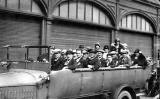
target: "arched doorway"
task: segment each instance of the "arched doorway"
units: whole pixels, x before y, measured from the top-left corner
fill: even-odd
[[[50,40],[50,44],[54,44],[57,48],[67,49],[71,48],[74,49],[78,47],[78,45],[90,46],[93,47],[94,43],[99,42],[102,46],[107,44],[109,45],[110,43],[111,33],[114,23],[112,18],[109,12],[106,11],[105,8],[101,7],[101,6],[96,4],[95,2],[75,0],[75,1],[68,0],[62,2],[54,8],[55,8],[52,15],[55,20],[53,20],[51,28]]]
[[[125,16],[121,19],[121,20],[119,24],[120,28],[120,33],[119,31],[118,35],[122,42],[127,43],[129,48],[132,51],[130,52],[134,52],[134,50],[138,48],[139,49],[143,52],[145,56],[152,57],[153,51],[153,41],[154,29],[152,24],[150,20],[144,16],[140,14],[130,14]]]

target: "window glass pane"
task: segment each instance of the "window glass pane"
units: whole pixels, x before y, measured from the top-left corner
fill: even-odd
[[[76,16],[76,2],[70,2],[69,5],[69,18],[74,18],[75,20]]]
[[[31,11],[31,0],[20,0],[20,9],[24,11]]]
[[[150,24],[149,29],[150,30],[148,31],[153,32],[153,29]]]
[[[65,2],[61,4],[60,7],[60,16],[63,17],[68,17],[68,4],[69,3]]]
[[[7,7],[13,9],[18,9],[19,0],[7,0]]]
[[[142,18],[142,31],[145,31],[145,20],[146,19]]]
[[[32,4],[32,12],[40,14],[42,14],[41,10],[38,5],[34,2]]]
[[[146,20],[146,31],[149,32],[149,24]]]
[[[78,2],[78,19],[83,20],[84,20],[84,3],[80,2]]]
[[[135,31],[136,29],[136,15],[133,15],[132,18],[132,27]]]
[[[131,15],[130,15],[128,16],[127,17],[127,28],[130,28],[131,30],[131,21],[132,23],[131,19]]]
[[[90,4],[86,4],[86,20],[88,21],[92,21],[92,5]]]
[[[0,0],[0,6],[5,7],[5,1],[7,0]]]
[[[119,25],[119,27],[122,27],[122,20],[120,20]]]
[[[111,24],[110,20],[108,16],[106,16],[106,23],[107,25],[111,25]]]
[[[100,24],[105,24],[105,16],[106,16],[101,10],[100,15]]]
[[[98,23],[99,21],[99,10],[95,7],[93,7],[93,22]]]
[[[122,20],[122,27],[125,28],[126,28],[126,18],[125,16]]]
[[[138,15],[137,18],[137,30],[141,30],[141,19]]]
[[[56,7],[53,12],[54,17],[55,16],[59,16],[59,7]]]

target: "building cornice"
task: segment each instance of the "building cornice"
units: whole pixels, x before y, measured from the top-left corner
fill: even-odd
[[[143,4],[151,6],[156,8],[160,8],[160,4],[155,3],[144,0],[133,0],[133,1]]]

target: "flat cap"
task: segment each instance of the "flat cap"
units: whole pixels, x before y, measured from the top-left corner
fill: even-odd
[[[73,51],[69,50],[66,52],[66,55],[70,54],[74,54]]]
[[[89,49],[88,52],[91,53],[97,53],[97,51],[93,49]]]

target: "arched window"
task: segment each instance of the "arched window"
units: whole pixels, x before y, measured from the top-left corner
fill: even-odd
[[[42,14],[42,12],[37,3],[35,2],[33,1],[35,0],[0,0],[0,7],[4,7],[10,9],[21,11],[25,12],[29,12],[37,14]]]
[[[145,32],[149,32],[153,33],[153,27],[152,27],[150,22],[145,18],[139,15],[135,14],[130,14],[132,15],[128,15],[122,18],[119,24],[119,25],[121,28],[135,30]]]
[[[111,20],[110,20],[108,15],[103,9],[98,6],[97,6],[93,3],[89,2],[79,1],[73,0],[75,1],[71,1],[67,0],[69,1],[65,1],[60,4],[55,8],[53,12],[53,16],[64,17],[62,18],[73,19],[80,20],[94,23],[99,24],[112,26]]]

